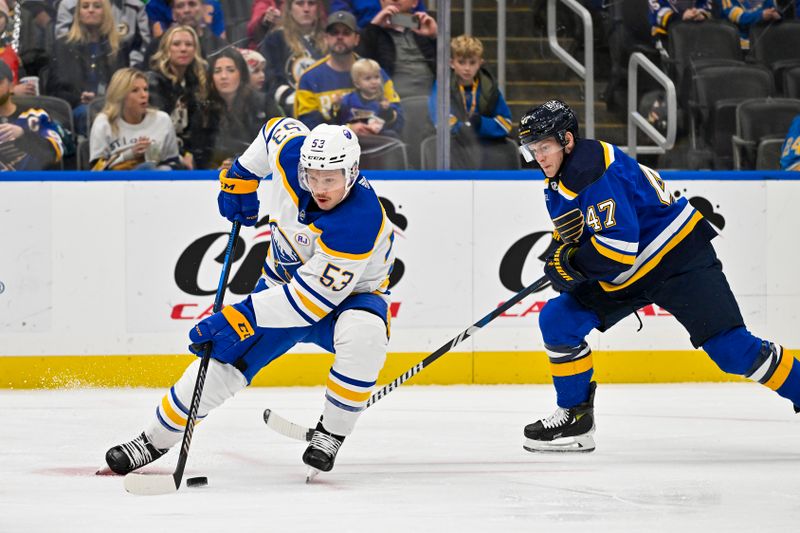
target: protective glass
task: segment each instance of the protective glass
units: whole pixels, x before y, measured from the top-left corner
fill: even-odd
[[[560,151],[564,150],[564,147],[552,139],[541,141],[537,141],[521,145],[519,149],[524,158],[527,163],[530,163],[536,160],[537,155],[544,157],[546,157]]]

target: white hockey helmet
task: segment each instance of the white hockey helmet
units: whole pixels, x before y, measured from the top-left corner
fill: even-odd
[[[346,126],[326,124],[319,124],[306,137],[301,148],[298,172],[298,179],[302,188],[311,192],[307,179],[309,169],[328,170],[342,169],[346,180],[345,190],[349,192],[359,175],[359,162],[361,150],[356,134]]]

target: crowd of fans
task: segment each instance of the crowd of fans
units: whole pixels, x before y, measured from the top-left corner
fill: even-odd
[[[82,166],[93,170],[158,169],[213,169],[226,167],[250,143],[266,120],[276,116],[295,116],[311,127],[323,122],[346,124],[369,146],[370,139],[402,139],[405,124],[402,97],[435,95],[437,23],[419,0],[254,0],[245,38],[230,43],[226,35],[224,1],[213,0],[0,0],[0,60],[5,68],[0,71],[0,160],[6,169],[62,168],[61,160],[88,145]],[[461,37],[452,65],[454,73],[451,125],[456,144],[479,165],[480,139],[505,138],[511,131],[511,114],[490,73],[482,67],[482,45],[476,38]],[[65,100],[72,118],[49,115],[42,105],[23,110],[14,104],[12,96],[32,96],[40,94]],[[466,71],[459,66],[464,60],[470,63]]]
[[[243,150],[269,118],[284,115],[295,116],[311,127],[323,122],[348,124],[364,142],[377,138],[405,139],[404,98],[429,96],[429,120],[435,120],[437,23],[420,0],[253,0],[245,38],[229,42],[222,0],[25,0],[0,0],[0,163],[6,169],[60,168],[59,162],[89,144],[82,167],[96,169],[223,169]],[[450,127],[454,168],[488,168],[484,156],[512,135],[512,114],[492,74],[483,66],[483,43],[473,36],[461,35],[451,42]],[[667,39],[671,23],[679,19],[700,22],[716,16],[727,18],[741,29],[741,46],[746,48],[751,25],[797,15],[799,0],[718,0],[683,0],[649,0],[653,38]],[[40,107],[20,109],[13,99],[40,94],[65,100],[71,110],[71,125]],[[783,153],[788,165],[798,167],[793,154],[800,160],[800,143],[791,138]],[[582,0],[593,9],[605,9],[603,1]]]

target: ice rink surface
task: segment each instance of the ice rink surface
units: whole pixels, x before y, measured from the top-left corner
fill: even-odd
[[[788,402],[754,384],[600,385],[596,396],[597,450],[589,454],[546,455],[529,453],[521,447],[523,426],[554,410],[554,394],[550,386],[403,386],[366,411],[340,451],[335,469],[307,485],[300,457],[305,445],[274,433],[261,422],[265,406],[294,421],[312,425],[321,411],[323,388],[256,388],[245,391],[210,415],[195,431],[186,476],[207,475],[211,483],[205,488],[182,488],[173,495],[143,497],[125,493],[121,477],[94,475],[108,447],[138,435],[164,392],[151,389],[0,391],[0,532],[261,532],[490,531],[639,531],[800,531],[800,415],[794,415]],[[175,449],[144,471],[172,473],[178,453]]]

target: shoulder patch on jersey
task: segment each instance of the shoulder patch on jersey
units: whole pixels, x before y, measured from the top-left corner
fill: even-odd
[[[559,192],[569,200],[573,199],[593,183],[600,179],[614,160],[613,146],[599,141],[588,139],[578,139],[575,146],[566,163],[565,167],[560,174],[558,188]]]

